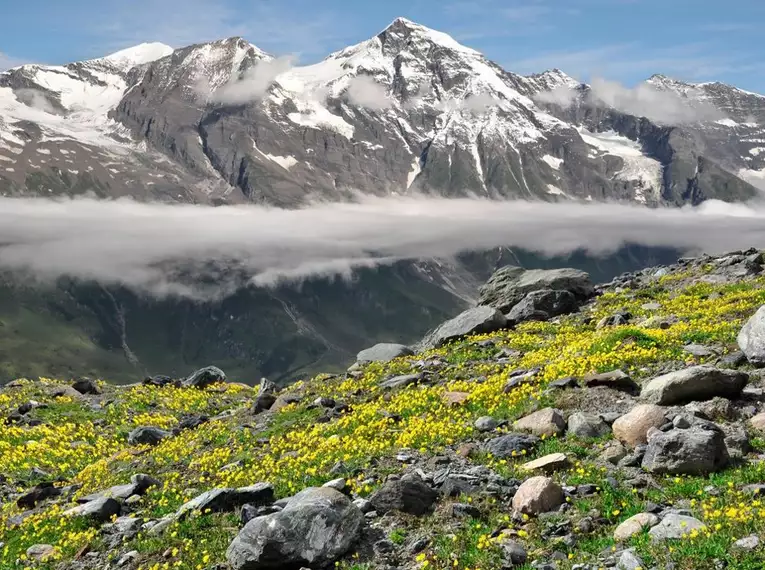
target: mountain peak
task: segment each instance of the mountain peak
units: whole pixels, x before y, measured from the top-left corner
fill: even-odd
[[[131,67],[144,64],[149,63],[167,56],[174,52],[173,48],[160,42],[147,42],[115,52],[100,59],[100,60],[109,62],[119,67]]]
[[[461,44],[451,36],[447,34],[415,22],[404,17],[398,17],[391,22],[377,37],[384,44],[389,43],[393,43],[413,41],[416,43],[423,42],[449,49],[473,55],[480,55],[479,52]]]

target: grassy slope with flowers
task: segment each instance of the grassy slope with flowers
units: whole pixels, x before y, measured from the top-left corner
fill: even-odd
[[[149,520],[172,512],[190,498],[209,488],[242,486],[267,480],[281,497],[337,477],[329,471],[340,460],[355,492],[366,497],[380,482],[384,473],[403,469],[393,457],[402,447],[430,456],[482,438],[473,428],[475,418],[486,415],[514,420],[539,405],[557,404],[544,389],[551,380],[622,367],[638,379],[648,377],[664,363],[688,359],[681,347],[689,342],[719,343],[733,350],[740,325],[765,301],[765,278],[720,285],[698,282],[699,275],[675,271],[644,290],[605,293],[580,314],[562,318],[559,323],[526,323],[514,330],[473,337],[429,353],[384,364],[367,364],[359,376],[319,377],[289,387],[302,399],[277,413],[253,416],[250,406],[256,390],[235,382],[202,390],[139,386],[119,388],[104,383],[99,407],[71,397],[50,397],[53,381],[43,380],[0,391],[0,415],[5,416],[29,399],[49,404],[30,413],[44,422],[35,428],[0,424],[0,473],[20,491],[37,482],[30,472],[36,466],[66,484],[82,484],[78,497],[127,481],[133,473],[150,473],[163,483],[148,492],[137,506],[137,515]],[[432,539],[427,549],[402,561],[402,566],[483,570],[499,567],[499,550],[490,535],[501,528],[514,529],[533,559],[561,549],[569,556],[562,566],[595,561],[597,554],[613,546],[613,526],[642,510],[646,501],[683,503],[708,525],[706,530],[669,544],[654,545],[644,533],[631,541],[650,567],[674,561],[677,569],[710,569],[714,558],[727,558],[730,569],[762,569],[765,552],[731,552],[734,539],[765,530],[765,505],[742,495],[743,484],[765,481],[765,462],[752,462],[706,477],[661,478],[661,489],[637,490],[605,484],[605,468],[595,460],[604,441],[584,442],[569,438],[550,438],[532,454],[503,462],[484,455],[473,458],[508,476],[520,476],[519,464],[554,451],[564,451],[577,459],[570,468],[554,476],[566,484],[593,483],[601,485],[598,496],[574,500],[574,515],[597,509],[614,524],[580,536],[573,549],[542,539],[540,521],[511,522],[509,506],[489,499],[471,500],[483,511],[479,520],[459,521],[448,516],[447,501],[442,501],[433,514],[423,518],[402,517],[385,530],[393,543],[402,545],[422,534]],[[104,551],[98,526],[59,516],[68,504],[49,503],[18,524],[11,524],[20,511],[10,499],[0,507],[0,567],[4,569],[82,568],[74,558],[85,546],[92,552]],[[156,538],[143,533],[119,550],[103,552],[100,561],[114,561],[130,549],[140,552],[134,567],[142,570],[205,569],[225,561],[225,550],[240,528],[236,514],[197,513]],[[382,376],[412,372],[415,360],[436,355],[449,362],[438,384],[384,392],[377,387]],[[138,424],[170,428],[188,414],[228,415],[150,447],[127,445],[127,433]],[[674,315],[680,320],[666,330],[629,325],[596,330],[593,322],[626,307],[634,316]],[[307,406],[320,395],[350,403],[351,411],[328,423],[315,422],[320,412]],[[536,381],[504,394],[503,389],[509,369],[542,366]],[[491,338],[497,347],[518,349],[523,354],[504,366],[490,361],[491,350],[475,343]],[[42,562],[26,559],[27,547],[40,543],[55,545],[54,556]],[[469,399],[460,406],[447,405],[442,396],[445,391],[469,391]],[[373,564],[353,555],[337,564],[344,569],[374,568]],[[661,304],[659,312],[641,309],[648,300]],[[755,450],[762,451],[765,445],[755,437]],[[711,484],[719,491],[713,495],[703,490]]]

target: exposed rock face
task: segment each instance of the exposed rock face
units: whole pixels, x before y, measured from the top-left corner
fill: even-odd
[[[257,570],[298,569],[304,566],[316,568],[331,564],[349,550],[360,534],[365,516],[345,495],[331,488],[308,488],[291,498],[280,512],[253,518],[244,526],[228,548],[226,555],[228,563],[233,570]]]
[[[725,467],[729,459],[723,432],[714,425],[698,425],[685,429],[673,429],[667,432],[659,432],[649,438],[648,447],[642,462],[643,469],[658,474],[688,474],[695,475],[713,472]]]
[[[401,344],[391,343],[379,343],[358,353],[356,358],[357,362],[388,362],[398,357],[414,355],[414,353],[409,347]]]
[[[437,348],[451,341],[456,340],[471,334],[478,334],[494,332],[507,326],[507,320],[503,314],[497,310],[490,307],[476,307],[467,310],[436,328],[433,332],[429,333],[421,343],[421,348]]]
[[[527,270],[519,267],[507,266],[494,273],[489,280],[480,290],[478,304],[493,307],[504,313],[508,313],[530,293],[543,290],[566,291],[579,301],[585,299],[593,294],[594,290],[588,274],[582,271],[573,269],[539,270]],[[542,298],[547,306],[565,307],[566,302],[561,296],[555,303],[555,296],[545,292]]]
[[[737,341],[739,346],[749,362],[756,366],[760,367],[765,366],[765,305],[763,305],[750,318],[738,334]]]
[[[688,368],[657,377],[649,381],[641,389],[641,399],[651,403],[665,406],[686,403],[690,401],[699,401],[708,400],[717,396],[728,398],[734,398],[740,395],[748,380],[748,374],[733,370],[718,369],[712,366],[703,365]]]

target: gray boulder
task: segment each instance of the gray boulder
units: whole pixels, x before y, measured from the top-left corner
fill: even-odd
[[[581,438],[595,438],[605,436],[611,432],[610,426],[598,415],[592,413],[582,412],[578,412],[571,415],[568,420],[568,434]]]
[[[694,517],[673,513],[669,513],[664,517],[660,523],[652,528],[649,532],[651,539],[656,542],[671,539],[679,539],[688,534],[694,530],[700,531],[705,527],[704,523]]]
[[[423,349],[437,348],[450,342],[472,334],[481,334],[490,333],[505,328],[508,324],[506,317],[499,311],[490,307],[480,306],[467,310],[450,320],[443,323],[425,337],[419,346]]]
[[[146,474],[136,474],[131,477],[131,482],[126,484],[113,486],[108,489],[82,497],[77,502],[82,503],[86,503],[103,498],[113,498],[119,501],[124,501],[129,497],[135,495],[143,495],[150,487],[161,485],[160,481]]]
[[[427,513],[438,498],[438,493],[420,480],[413,478],[404,478],[400,479],[387,481],[383,486],[370,496],[369,500],[377,513],[382,514],[394,510],[419,516]]]
[[[172,436],[171,432],[152,426],[140,426],[131,431],[128,436],[128,443],[131,445],[156,445],[166,438]]]
[[[500,459],[516,456],[525,452],[527,453],[531,452],[541,439],[537,436],[524,434],[506,434],[487,441],[484,447],[487,452]]]
[[[105,522],[111,519],[115,515],[119,515],[121,508],[120,504],[116,499],[104,497],[89,502],[72,508],[63,513],[64,516],[85,518],[89,518],[101,522]]]
[[[594,293],[594,288],[587,273],[579,270],[568,268],[549,270],[527,270],[520,267],[506,266],[495,272],[480,290],[479,295],[478,305],[493,307],[506,314],[530,292],[543,290],[566,291],[572,294],[576,299],[581,300],[588,298]]]
[[[182,505],[175,514],[176,518],[182,518],[193,511],[209,512],[232,512],[245,504],[250,504],[254,506],[260,506],[274,503],[274,491],[272,485],[268,483],[256,483],[258,484],[240,488],[223,488],[213,489],[198,496]]]
[[[642,467],[647,471],[659,474],[704,474],[720,470],[728,463],[729,457],[723,432],[713,424],[699,424],[687,429],[672,429],[666,432],[658,432],[649,437],[647,449],[642,461]]]
[[[737,336],[737,341],[740,348],[750,363],[759,367],[765,366],[765,305],[762,305],[746,323]]]
[[[209,366],[204,368],[197,370],[183,381],[183,385],[187,387],[192,387],[202,389],[216,383],[225,382],[226,378],[225,374],[221,369],[214,366]]]
[[[546,320],[553,317],[573,312],[578,309],[579,303],[574,295],[570,291],[545,289],[528,293],[524,298],[511,309],[507,315],[508,320],[513,323],[518,323],[531,320]]]
[[[640,395],[641,399],[650,403],[667,406],[686,403],[692,401],[704,401],[717,396],[727,398],[734,398],[740,395],[748,380],[748,374],[734,370],[720,369],[707,365],[700,365],[669,373],[652,379],[643,386]]]
[[[396,358],[404,356],[410,356],[414,354],[411,348],[402,344],[390,343],[380,343],[359,352],[356,358],[357,362],[388,362]]]
[[[230,545],[225,556],[232,570],[281,570],[298,569],[302,567],[320,568],[331,564],[348,551],[359,536],[364,522],[364,515],[345,495],[331,488],[307,488],[291,498],[280,512],[254,518],[245,525]]]

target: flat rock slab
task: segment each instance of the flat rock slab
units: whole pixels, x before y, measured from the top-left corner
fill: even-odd
[[[443,323],[425,337],[421,343],[421,347],[425,349],[436,348],[469,335],[490,333],[507,327],[508,322],[505,316],[499,311],[491,307],[480,306],[467,310],[450,320]]]
[[[704,401],[715,397],[732,398],[739,397],[748,380],[748,375],[740,371],[716,368],[712,366],[704,365],[687,368],[657,377],[644,384],[640,396],[642,400],[654,404],[667,406],[687,403],[693,401]]]
[[[665,516],[658,525],[654,526],[648,533],[653,541],[661,541],[669,539],[679,539],[693,530],[701,531],[706,525],[702,522],[694,517],[670,513]]]
[[[567,467],[569,463],[567,456],[563,453],[552,453],[526,463],[522,465],[522,468],[527,471],[533,471],[537,470],[546,471],[553,471]]]
[[[413,355],[414,351],[409,347],[401,344],[391,343],[379,343],[371,347],[361,351],[357,355],[356,360],[361,363],[370,362],[388,362],[396,358]]]

